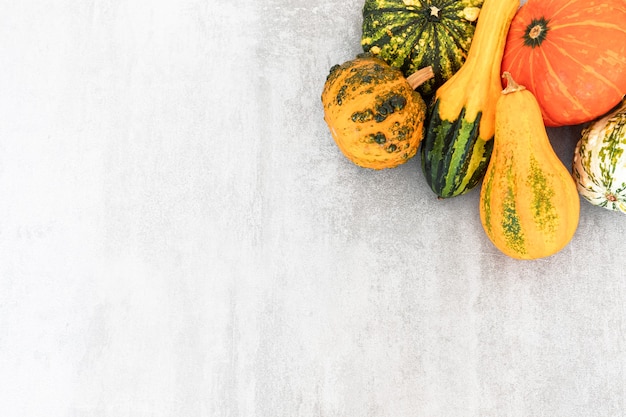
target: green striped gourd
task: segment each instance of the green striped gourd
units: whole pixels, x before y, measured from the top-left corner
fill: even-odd
[[[472,43],[466,60],[461,69],[437,90],[433,107],[420,152],[423,172],[430,187],[441,198],[453,197],[467,192],[477,185],[483,177],[492,151],[495,119],[495,108],[502,86],[500,79],[500,67],[508,28],[520,4],[518,0],[485,0],[483,4]]]
[[[572,173],[581,196],[592,204],[611,210],[626,213],[626,99],[619,106],[609,113],[593,122],[583,130],[581,138],[578,142],[575,149]]]
[[[483,0],[366,0],[363,7],[362,46],[365,52],[369,52],[378,56],[394,67],[400,69],[406,77],[422,68],[429,66],[433,68],[434,78],[417,89],[424,97],[431,97],[437,89],[457,71],[465,61],[474,33],[475,25]]]

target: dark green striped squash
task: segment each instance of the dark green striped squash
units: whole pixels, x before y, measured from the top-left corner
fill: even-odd
[[[432,66],[435,78],[421,85],[418,90],[425,97],[431,97],[436,90],[459,69],[465,60],[474,34],[476,20],[484,0],[366,0],[363,9],[362,46],[365,52],[369,52],[379,56],[392,66],[399,69],[407,76],[424,67]]]
[[[484,0],[467,59],[460,69],[436,91],[434,106],[430,114],[425,137],[422,142],[420,151],[422,167],[427,182],[433,191],[441,198],[448,198],[464,194],[476,186],[484,176],[492,152],[495,120],[495,107],[501,91],[500,68],[508,28],[520,4],[518,0]]]

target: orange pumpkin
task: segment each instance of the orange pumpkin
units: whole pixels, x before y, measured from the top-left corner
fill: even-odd
[[[626,0],[528,0],[518,11],[511,24],[506,43],[502,64],[502,71],[506,71],[535,95],[541,107],[544,123],[548,126],[572,125],[590,121],[604,114],[620,102],[626,91]]]

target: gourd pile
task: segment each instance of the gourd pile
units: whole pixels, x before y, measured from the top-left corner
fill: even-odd
[[[520,7],[520,0],[365,0],[363,9],[362,54],[349,61],[331,68],[322,92],[323,116],[339,149],[351,162],[368,169],[394,168],[419,155],[422,172],[432,191],[440,198],[453,198],[480,186],[479,216],[487,236],[501,252],[515,259],[536,259],[554,255],[571,241],[579,223],[580,196],[592,204],[626,214],[626,2],[622,0],[529,0]],[[571,170],[564,166],[552,148],[545,127],[571,126],[585,124],[575,150]]]

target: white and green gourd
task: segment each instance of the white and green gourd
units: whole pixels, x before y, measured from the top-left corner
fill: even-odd
[[[611,210],[626,213],[626,97],[617,107],[604,116],[590,123],[582,132],[582,136],[575,148],[572,173],[580,195],[592,204]]]

